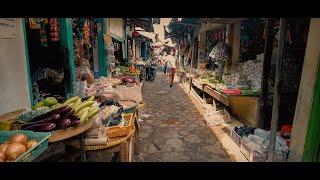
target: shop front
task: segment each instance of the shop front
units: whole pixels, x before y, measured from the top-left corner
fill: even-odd
[[[268,145],[262,143],[257,146],[250,140],[257,135],[263,133],[269,137],[273,137],[272,131],[278,132],[276,143],[276,149],[274,158],[278,160],[283,161],[287,159],[290,145],[290,135],[293,123],[301,75],[306,48],[310,19],[288,19],[285,23],[284,35],[279,33],[279,19],[246,19],[239,21],[234,21],[231,25],[226,22],[221,24],[217,24],[211,28],[200,27],[199,34],[191,36],[191,40],[199,36],[198,57],[192,54],[192,44],[185,43],[189,35],[181,35],[179,39],[182,59],[187,57],[187,61],[183,61],[180,72],[185,71],[191,80],[187,83],[187,88],[194,96],[203,107],[205,117],[207,124],[214,126],[225,124],[229,124],[231,136],[237,142],[244,155],[251,161],[260,160],[266,161],[268,152],[272,151]],[[276,71],[281,71],[281,84],[278,90],[280,94],[274,95]],[[260,154],[255,157],[249,153],[255,151],[253,147],[257,148],[261,150],[264,148],[264,154]],[[279,100],[279,110],[272,109],[275,101],[275,95]],[[233,122],[235,119],[239,121],[245,125],[234,127]],[[281,60],[281,70],[276,69],[277,58]],[[279,45],[279,39],[283,38],[283,46]],[[279,118],[279,121],[274,125],[274,118]],[[275,111],[279,111],[279,117],[275,117]],[[194,66],[198,60],[199,67]],[[197,69],[191,70],[190,66]],[[276,56],[282,52],[282,56]],[[265,143],[270,142],[267,138]],[[190,65],[188,66],[183,68],[183,65]],[[243,139],[241,144],[239,138]],[[274,130],[270,127],[276,127]]]

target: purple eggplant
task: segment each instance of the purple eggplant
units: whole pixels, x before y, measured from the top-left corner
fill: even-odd
[[[78,126],[76,125],[80,124],[80,119],[78,118],[74,118],[76,119],[72,119],[71,124],[70,126],[73,127],[74,126]]]
[[[31,120],[31,122],[34,122],[42,120],[50,117],[54,115],[55,114],[60,114],[62,112],[66,111],[66,109],[72,110],[67,106],[63,106],[63,107],[58,108],[54,110],[50,111],[46,113],[36,117]]]
[[[71,107],[67,106],[66,108],[61,110],[62,111],[56,112],[62,116],[60,117],[62,117],[66,116],[69,112],[73,110]]]
[[[25,124],[24,124],[20,127],[23,129],[36,124],[50,123],[54,123],[62,117],[58,114],[55,114],[50,117],[43,119],[39,121],[29,123]]]
[[[71,120],[69,119],[61,119],[55,124],[57,125],[57,129],[64,129],[68,128],[71,124]]]
[[[31,126],[29,126],[23,129],[24,130],[31,130],[37,132],[48,132],[52,131],[56,128],[56,124],[52,123],[44,123],[42,124],[35,124]]]
[[[71,116],[72,118],[75,112],[75,109],[73,109],[69,111],[64,117],[65,118],[69,118],[69,120]]]

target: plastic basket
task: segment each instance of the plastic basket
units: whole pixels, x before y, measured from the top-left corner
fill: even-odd
[[[252,150],[242,141],[241,140],[240,151],[245,157],[249,162],[264,162],[268,159],[267,158],[266,154],[262,154]]]
[[[0,131],[0,143],[4,143],[2,142],[7,141],[15,134],[20,133],[28,136],[28,140],[35,140],[38,142],[37,145],[36,145],[32,147],[15,160],[15,162],[30,162],[34,160],[35,159],[47,149],[48,145],[48,140],[51,135],[51,133],[39,132],[28,131],[23,130],[19,130],[15,131]]]
[[[128,101],[133,102],[134,105],[130,107],[122,109],[124,110],[122,111],[126,114],[134,113],[136,110],[138,106],[138,105],[135,101],[131,100],[118,100],[118,101],[121,105],[121,102]]]
[[[230,136],[233,141],[240,147],[241,146],[242,138],[242,137],[235,132],[233,128],[230,128]]]

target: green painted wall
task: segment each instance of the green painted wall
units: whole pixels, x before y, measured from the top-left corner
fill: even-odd
[[[98,48],[99,70],[99,76],[107,76],[106,56],[106,52],[104,40],[105,28],[105,22],[103,18],[99,18],[98,20],[99,24],[100,22],[101,28],[99,32],[98,39]]]
[[[73,43],[73,38],[72,33],[73,35],[72,28],[72,23],[71,18],[59,18],[60,32],[61,44],[64,50],[68,63],[66,64],[67,66],[67,68],[66,68],[68,72],[67,76],[66,76],[69,81],[66,85],[66,92],[68,98],[71,95],[73,87],[73,84],[76,80],[76,73],[74,52]]]
[[[308,127],[306,142],[304,150],[303,161],[312,162],[320,162],[320,134],[320,112],[319,114],[320,106],[320,80],[319,69],[318,71],[316,85],[314,90],[312,106],[309,124]]]

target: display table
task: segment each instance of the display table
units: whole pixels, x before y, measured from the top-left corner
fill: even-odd
[[[260,101],[259,97],[243,96],[228,96],[228,98],[230,106],[231,113],[239,120],[243,123],[254,127],[258,127],[258,128],[263,126],[261,123],[259,113],[260,115]]]
[[[222,103],[226,106],[229,106],[229,100],[228,95],[226,95],[222,93],[221,93],[218,91],[207,85],[207,86],[204,87],[204,92],[205,92],[211,96],[215,99]]]
[[[214,100],[219,102],[223,104],[229,110],[231,114],[242,122],[242,123],[247,124],[254,127],[261,127],[262,125],[260,121],[259,113],[260,111],[260,105],[259,107],[260,102],[259,97],[250,96],[234,95],[227,95],[216,90],[208,84],[205,83],[201,83],[198,79],[193,78],[191,82],[191,86],[194,87],[191,91],[199,100],[200,102],[204,104],[208,103],[207,98],[207,96],[212,97]],[[200,95],[196,92],[200,92],[203,94],[201,95]]]

